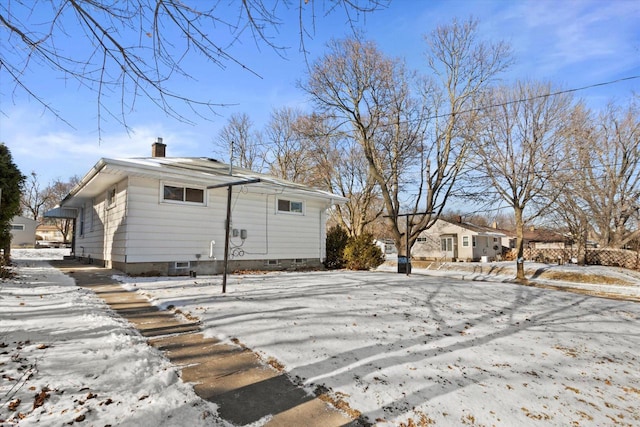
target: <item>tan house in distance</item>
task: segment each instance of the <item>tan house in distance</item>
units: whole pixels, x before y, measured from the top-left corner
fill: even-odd
[[[36,247],[62,247],[65,243],[65,239],[63,234],[56,225],[39,225],[36,229]]]
[[[486,262],[500,260],[502,255],[502,242],[507,236],[499,230],[493,228],[474,225],[460,220],[456,222],[442,219],[438,219],[434,225],[419,236],[411,251],[412,257],[415,259],[445,261],[479,261]]]

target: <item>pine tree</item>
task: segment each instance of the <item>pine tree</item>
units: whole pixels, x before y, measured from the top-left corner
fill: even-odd
[[[9,262],[11,236],[10,229],[10,225],[12,218],[20,213],[20,205],[21,189],[26,178],[20,171],[13,161],[11,154],[8,148],[4,143],[0,143],[0,249],[4,249],[4,263]]]

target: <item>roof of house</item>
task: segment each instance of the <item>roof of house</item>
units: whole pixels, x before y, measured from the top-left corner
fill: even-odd
[[[24,224],[28,223],[32,225],[37,225],[38,221],[31,218],[26,217],[18,215],[16,215],[11,219],[10,223],[13,224]]]
[[[41,224],[36,227],[38,232],[58,232],[60,231],[58,227],[54,225],[47,225]]]
[[[538,228],[526,227],[523,232],[523,237],[525,241],[530,242],[564,242],[571,239],[565,235],[556,231],[542,228]],[[516,238],[516,232],[512,230],[502,230],[506,235],[512,238]]]
[[[251,184],[276,193],[286,189],[288,193],[296,193],[309,198],[315,198],[328,200],[332,203],[343,203],[348,200],[341,196],[282,179],[269,175],[234,166],[231,175],[229,165],[210,158],[190,157],[147,157],[143,158],[116,159],[102,158],[96,164],[81,180],[62,201],[60,205],[64,207],[74,207],[83,204],[80,200],[94,197],[110,186],[115,184],[127,176],[134,176],[145,177],[170,181],[175,180],[201,186],[212,186],[254,180],[260,181]]]
[[[480,235],[484,235],[498,237],[506,237],[505,233],[501,230],[495,228],[476,225],[474,224],[462,221],[456,221],[440,218],[440,220],[446,222],[450,224],[456,225],[469,230],[477,233]]]

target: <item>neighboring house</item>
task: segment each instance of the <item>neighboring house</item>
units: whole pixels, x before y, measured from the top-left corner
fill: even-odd
[[[572,243],[571,239],[564,235],[555,231],[546,229],[538,229],[533,227],[524,230],[524,236],[525,247],[528,247],[532,249],[559,249],[570,248]]]
[[[379,247],[383,255],[386,259],[393,258],[397,258],[397,250],[394,243],[392,239],[377,239],[374,243]]]
[[[56,225],[38,225],[36,229],[36,246],[41,247],[62,247],[65,243],[65,239],[63,234]]]
[[[10,223],[10,231],[12,236],[11,243],[11,248],[34,248],[36,241],[36,228],[38,224],[38,221],[22,216],[14,216]]]
[[[524,229],[523,234],[524,248],[535,249],[561,249],[570,248],[572,245],[572,239],[565,235],[552,230],[537,228],[532,226]],[[506,236],[504,247],[515,248],[516,235],[514,231],[510,231],[501,230]]]
[[[235,167],[231,176],[229,165],[207,158],[165,158],[165,147],[160,138],[152,147],[152,157],[129,159],[101,159],[61,202],[59,207],[47,213],[48,217],[71,217],[75,220],[72,253],[77,257],[131,274],[161,274],[178,275],[191,273],[215,274],[223,272],[226,227],[228,186],[219,185],[233,183],[230,208],[229,269],[287,269],[321,266],[325,256],[327,210],[335,204],[347,202],[343,197],[266,175]]]
[[[506,236],[496,228],[484,227],[460,221],[450,221],[442,219],[438,219],[433,226],[419,235],[411,251],[412,257],[416,259],[451,261],[490,261],[500,259],[502,254],[502,239]]]

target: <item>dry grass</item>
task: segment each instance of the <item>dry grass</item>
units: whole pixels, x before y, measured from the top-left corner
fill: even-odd
[[[329,393],[325,393],[318,395],[318,398],[323,401],[330,404],[339,410],[348,415],[351,419],[355,420],[359,419],[362,415],[362,413],[350,407],[350,405],[344,400],[347,395],[343,393],[337,392],[331,392]]]

